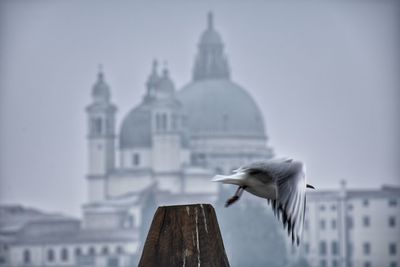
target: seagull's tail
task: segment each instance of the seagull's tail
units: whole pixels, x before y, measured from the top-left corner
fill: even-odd
[[[232,175],[227,176],[223,175],[217,175],[211,180],[214,182],[221,182],[225,184],[229,184],[240,185],[242,184],[242,179],[243,179],[245,174],[241,172],[237,172],[239,173],[235,173]]]

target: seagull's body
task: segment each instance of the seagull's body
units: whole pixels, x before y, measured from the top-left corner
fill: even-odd
[[[234,196],[227,201],[226,206],[229,206],[238,200],[244,190],[259,197],[267,199],[272,205],[274,212],[282,221],[285,227],[287,226],[288,234],[292,236],[292,241],[299,244],[304,222],[306,199],[305,193],[306,187],[314,188],[306,184],[305,173],[305,167],[303,163],[299,161],[295,161],[291,159],[274,159],[264,162],[259,162],[244,166],[234,171],[232,175],[228,176],[218,175],[214,177],[213,181],[236,185],[239,186]]]

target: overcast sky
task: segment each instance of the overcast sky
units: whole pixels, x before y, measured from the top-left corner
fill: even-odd
[[[206,26],[206,15],[211,9],[214,13],[216,29],[221,33],[229,60],[233,80],[247,89],[257,102],[264,115],[269,142],[278,156],[289,156],[306,161],[309,181],[318,188],[338,188],[340,179],[347,179],[350,187],[379,187],[383,184],[400,184],[400,118],[399,5],[394,1],[380,0],[324,1],[107,1],[0,1],[0,203],[17,203],[76,215],[80,215],[80,205],[87,200],[85,175],[87,171],[86,130],[85,106],[89,104],[91,87],[95,80],[98,63],[103,64],[107,81],[112,89],[112,99],[118,106],[118,126],[128,110],[140,102],[153,57],[168,62],[171,75],[178,89],[190,81],[193,61],[199,36]]]

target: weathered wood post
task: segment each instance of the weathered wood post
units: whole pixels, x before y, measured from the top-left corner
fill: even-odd
[[[145,243],[140,261],[138,267],[171,267],[180,266],[189,267],[194,266],[198,267],[202,266],[213,267],[228,267],[229,263],[225,251],[214,208],[208,204],[198,204],[194,205],[170,206],[159,207],[155,214]]]

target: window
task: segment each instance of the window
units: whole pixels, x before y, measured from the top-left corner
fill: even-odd
[[[325,210],[325,206],[321,204],[319,207],[320,212],[321,211],[324,211]]]
[[[177,130],[178,128],[178,118],[176,114],[172,115],[172,128],[173,130]]]
[[[368,216],[364,216],[363,219],[363,226],[365,227],[369,227],[370,225],[370,218]]]
[[[94,247],[90,247],[88,251],[88,254],[92,256],[95,255],[95,251]]]
[[[134,166],[138,166],[140,163],[140,155],[138,153],[134,153],[132,159],[132,163]]]
[[[352,229],[354,224],[353,222],[353,218],[351,217],[347,217],[347,227],[350,229]]]
[[[324,230],[325,228],[325,220],[320,220],[320,226],[321,230]]]
[[[117,246],[116,249],[116,253],[119,254],[123,254],[124,252],[124,250],[122,246]]]
[[[363,245],[363,252],[365,255],[369,255],[371,252],[371,247],[369,242],[365,242]]]
[[[167,130],[167,114],[163,113],[157,113],[156,116],[156,130],[159,131],[163,131]]]
[[[320,255],[326,255],[327,250],[326,247],[326,242],[324,241],[320,241],[319,247],[319,251]]]
[[[156,114],[156,119],[155,117],[156,121],[156,130],[159,131],[161,130],[161,119],[160,114]]]
[[[337,210],[336,209],[336,205],[334,204],[332,204],[331,209],[333,211]]]
[[[390,216],[388,220],[388,223],[389,227],[395,227],[396,225],[396,217],[392,216]]]
[[[23,258],[24,263],[31,263],[31,254],[29,250],[27,248],[25,251],[24,249]]]
[[[166,129],[167,131],[167,113],[166,115],[165,113],[161,115],[161,130],[165,131]]]
[[[64,261],[68,261],[68,255],[69,257],[68,253],[68,250],[65,248],[64,247],[61,251],[61,260]]]
[[[98,135],[102,133],[102,127],[103,129],[102,120],[101,118],[94,118],[92,121],[92,126],[93,134]]]
[[[123,223],[123,227],[126,228],[132,228],[134,225],[134,219],[133,215],[127,215],[124,220]]]
[[[49,249],[47,252],[47,259],[49,262],[53,262],[55,257],[54,252],[52,249]]]
[[[338,266],[338,262],[335,258],[332,262],[332,267],[338,267],[339,265]]]
[[[390,267],[397,267],[397,262],[393,261],[394,262],[390,262]]]
[[[334,219],[332,219],[331,224],[332,229],[336,229],[337,224],[336,226],[336,220]]]
[[[331,249],[332,255],[338,255],[339,251],[339,249],[338,242],[336,241],[332,241],[331,245]]]
[[[227,114],[223,114],[222,123],[222,127],[223,131],[227,131],[228,129],[229,120],[229,116]]]
[[[108,246],[107,248],[106,246],[102,248],[102,254],[104,255],[108,255],[109,251]]]
[[[318,266],[322,267],[326,267],[327,265],[327,264],[326,260],[320,260],[320,265]]]
[[[388,204],[389,204],[390,207],[394,207],[397,206],[397,199],[390,199]]]
[[[347,247],[348,251],[348,256],[351,257],[352,257],[353,253],[354,247],[353,243],[349,243]]]
[[[347,205],[348,210],[351,210],[349,211],[353,210],[353,205],[352,204],[348,204],[348,207]]]
[[[75,249],[75,256],[78,257],[82,255],[82,251],[79,247]]]
[[[390,243],[389,246],[389,255],[396,255],[397,251],[397,248],[396,243]]]
[[[362,203],[364,207],[368,207],[369,205],[369,200],[368,199],[364,199]]]
[[[364,267],[371,267],[372,266],[370,262],[368,261],[364,263]]]

